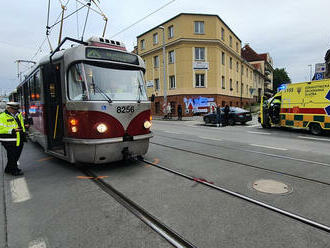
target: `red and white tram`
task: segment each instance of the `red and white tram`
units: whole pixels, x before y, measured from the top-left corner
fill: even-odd
[[[133,156],[141,156],[147,153],[149,145],[149,140],[152,136],[151,128],[151,119],[150,102],[147,97],[143,75],[145,71],[144,62],[139,56],[127,52],[123,44],[117,41],[94,37],[85,42],[66,37],[59,46],[51,55],[44,58],[36,65],[32,71],[17,88],[17,95],[22,107],[22,111],[32,124],[29,130],[30,139],[39,143],[44,149],[48,153],[72,163],[80,162],[85,163],[106,163],[119,160]],[[60,50],[61,46],[69,40],[80,44],[64,50]]]

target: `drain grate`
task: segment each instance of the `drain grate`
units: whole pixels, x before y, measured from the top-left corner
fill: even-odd
[[[274,180],[268,179],[262,179],[254,182],[252,186],[255,190],[265,193],[274,194],[283,194],[288,193],[292,191],[288,185],[282,182]]]

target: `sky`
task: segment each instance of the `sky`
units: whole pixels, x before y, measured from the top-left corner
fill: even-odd
[[[105,36],[125,43],[128,50],[132,50],[136,42],[137,36],[180,13],[191,13],[214,14],[218,15],[242,41],[242,46],[247,43],[258,53],[268,52],[273,59],[274,68],[285,68],[293,82],[309,81],[311,64],[314,68],[315,63],[323,63],[325,54],[330,47],[330,17],[329,13],[330,1],[326,0],[279,0],[275,1],[257,0],[250,1],[242,0],[206,0],[202,1],[182,0],[161,0],[157,1],[149,0],[140,1],[128,0],[119,1],[105,0],[95,0],[109,19]],[[48,43],[44,42],[46,34],[48,0],[34,1],[11,1],[0,8],[0,55],[0,94],[13,90],[18,84],[16,60],[33,60],[37,61],[43,56],[49,54],[50,49]],[[84,8],[64,21],[63,32],[63,37],[68,36],[75,38],[81,37],[87,10]],[[68,3],[65,16],[73,12],[82,5],[75,0],[50,0],[49,25],[53,25],[61,12],[60,2]],[[85,39],[94,36],[102,36],[104,24],[103,18],[92,10],[89,14],[84,35]],[[59,31],[59,24],[50,30],[50,41],[53,48],[57,46]],[[114,35],[167,4],[171,3],[118,35]],[[20,63],[20,72],[27,71],[30,65],[25,63]],[[83,3],[87,0],[78,0]]]

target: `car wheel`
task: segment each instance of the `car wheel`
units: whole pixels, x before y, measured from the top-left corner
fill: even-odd
[[[228,122],[228,124],[232,126],[235,125],[235,120],[233,119],[229,119]]]
[[[211,123],[210,122],[210,121],[209,117],[205,117],[204,122],[205,120],[205,124]]]
[[[245,125],[246,123],[247,122],[243,121],[239,123],[241,123],[241,125]]]
[[[323,131],[320,125],[320,124],[317,123],[313,123],[309,125],[309,128],[310,132],[314,135],[318,135],[322,134],[322,130]]]

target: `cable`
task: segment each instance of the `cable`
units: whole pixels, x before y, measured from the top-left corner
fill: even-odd
[[[73,12],[67,16],[62,19],[64,20],[68,18],[73,15],[79,11],[83,8],[89,5],[86,5],[88,4],[85,5],[81,7],[77,10]],[[52,28],[61,22],[62,21],[58,21],[56,22],[52,25],[48,28]]]
[[[76,13],[76,17],[77,25],[77,39],[79,39],[79,19],[78,12],[77,12]],[[76,12],[77,10],[78,8],[78,3],[76,0],[75,4],[76,3]]]
[[[130,28],[135,25],[144,20],[150,16],[164,8],[175,1],[177,0],[171,0],[171,1],[167,3],[161,7],[144,17],[132,24],[126,28],[125,28],[117,33],[111,37],[111,39],[116,36],[122,33]]]
[[[89,0],[88,4],[87,2],[88,8],[88,9],[86,17],[84,26],[82,34],[81,39],[83,42],[83,38],[85,31],[85,29],[86,27],[89,14],[91,2],[91,0]]]

